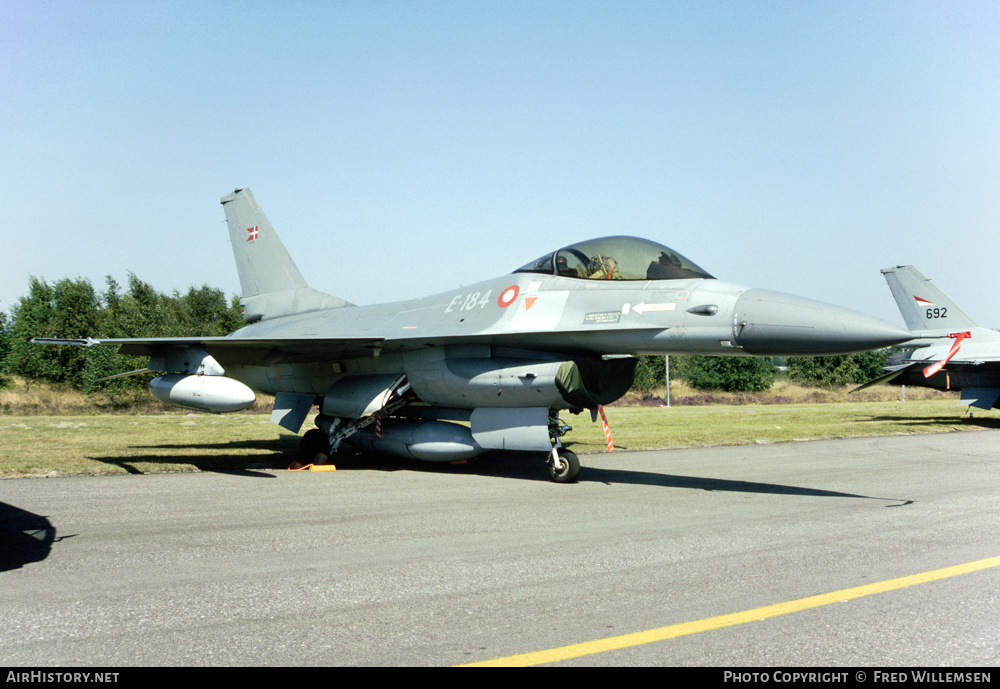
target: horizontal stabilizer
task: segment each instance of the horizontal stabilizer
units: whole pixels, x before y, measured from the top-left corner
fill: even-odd
[[[1000,397],[1000,389],[996,388],[978,387],[963,387],[961,391],[961,403],[967,405],[986,410],[993,408]]]
[[[849,391],[852,393],[880,384],[890,382],[908,370],[922,365],[926,362],[915,362],[901,367],[863,384]]]
[[[244,321],[250,323],[270,318],[322,310],[352,306],[350,303],[309,287],[268,293],[241,299],[241,303],[244,309]]]

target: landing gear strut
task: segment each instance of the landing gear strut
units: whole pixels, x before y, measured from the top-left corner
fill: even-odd
[[[573,451],[557,448],[553,448],[551,455],[548,461],[548,468],[550,477],[554,482],[565,483],[571,483],[576,481],[580,470],[580,464],[577,456]]]
[[[572,483],[576,481],[580,470],[580,465],[577,454],[562,447],[561,436],[572,430],[571,426],[561,423],[555,410],[550,410],[548,423],[552,449],[547,461],[550,478],[555,482],[562,483]]]

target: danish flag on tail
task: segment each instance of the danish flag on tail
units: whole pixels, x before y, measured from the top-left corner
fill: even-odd
[[[258,226],[254,226],[246,229],[249,235],[246,241],[252,241],[258,238]]]

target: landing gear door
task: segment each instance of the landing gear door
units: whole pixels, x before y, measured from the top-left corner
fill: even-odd
[[[545,407],[531,407],[527,408],[475,408],[471,415],[471,431],[474,439],[482,448],[493,449],[527,451],[551,451],[552,445],[549,434],[548,423],[549,410]]]
[[[396,375],[366,375],[364,376],[348,376],[340,379],[331,386],[323,397],[322,410],[323,415],[353,419],[359,419],[379,411],[387,402],[391,394],[403,381],[403,377]]]

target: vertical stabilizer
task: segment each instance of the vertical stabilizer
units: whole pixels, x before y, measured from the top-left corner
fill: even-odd
[[[351,306],[348,302],[313,289],[309,287],[258,203],[249,189],[239,189],[221,199],[225,213],[236,264],[243,294],[244,320],[248,322],[324,309]]]
[[[977,328],[976,324],[927,279],[912,266],[898,266],[881,270],[887,282],[907,327],[912,331],[929,330],[948,330],[957,331]]]
[[[249,189],[241,189],[220,199],[224,209],[244,298],[273,292],[303,288],[308,286],[258,203]]]

